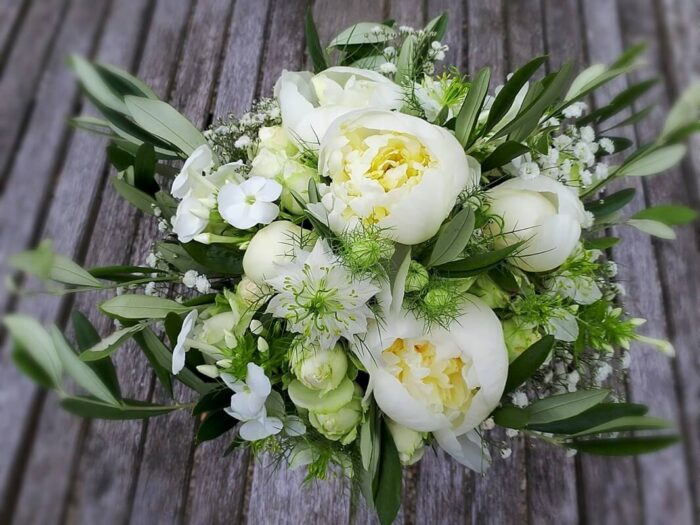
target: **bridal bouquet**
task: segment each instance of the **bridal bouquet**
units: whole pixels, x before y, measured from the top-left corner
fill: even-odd
[[[633,454],[657,450],[676,441],[667,421],[646,415],[647,407],[621,401],[605,385],[630,366],[629,343],[642,341],[672,355],[672,345],[637,333],[644,320],[626,315],[609,250],[619,241],[609,228],[631,227],[661,238],[674,238],[672,227],[693,220],[693,210],[668,204],[629,215],[621,210],[634,198],[634,189],[603,191],[611,182],[661,173],[682,160],[688,135],[699,130],[700,89],[692,87],[671,111],[659,138],[636,148],[613,130],[642,120],[649,112],[632,108],[654,81],[632,84],[606,104],[591,111],[585,102],[596,89],[634,68],[643,48],[634,46],[611,65],[594,64],[574,78],[571,64],[539,76],[545,57],[530,60],[494,90],[488,67],[468,78],[452,67],[435,74],[435,63],[445,58],[445,14],[419,30],[390,23],[356,23],[322,48],[310,15],[306,22],[306,38],[314,72],[283,71],[270,99],[260,99],[245,116],[222,119],[202,132],[136,78],[116,68],[73,57],[70,62],[86,94],[105,118],[75,118],[74,125],[107,136],[115,189],[139,210],[154,217],[162,234],[144,265],[85,268],[52,251],[49,241],[11,258],[12,265],[44,280],[50,292],[115,291],[99,310],[114,320],[115,331],[101,339],[85,316],[76,311],[71,343],[54,327],[47,331],[31,318],[12,314],[3,320],[15,343],[16,366],[44,387],[56,390],[64,409],[87,418],[132,419],[188,410],[198,419],[197,442],[228,435],[227,455],[238,448],[271,455],[295,468],[305,466],[308,480],[344,474],[385,524],[393,520],[401,501],[401,466],[417,463],[428,447],[439,447],[469,469],[484,472],[494,456],[509,457],[508,439],[520,433],[570,450],[603,455]],[[164,389],[172,395],[174,379],[192,389],[197,397],[164,405],[122,397],[110,356],[131,338],[140,346]]]

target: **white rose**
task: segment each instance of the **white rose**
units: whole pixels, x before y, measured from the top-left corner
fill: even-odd
[[[287,221],[276,221],[258,231],[251,240],[243,258],[243,268],[246,276],[259,285],[264,284],[265,280],[275,277],[278,272],[277,264],[291,261],[294,253],[294,247],[298,246],[303,235],[310,233],[299,226]]]
[[[401,87],[377,72],[355,68],[337,66],[328,69],[316,75],[306,72],[294,72],[284,71],[275,85],[274,93],[279,102],[282,116],[283,126],[294,139],[305,148],[316,149],[332,121],[336,118],[355,109],[369,107],[391,110],[399,109],[403,104],[404,97]]]
[[[578,197],[568,188],[561,183],[545,176],[539,176],[528,180],[520,178],[509,180],[488,191],[488,195],[491,203],[490,212],[503,218],[503,235],[497,237],[495,245],[500,248],[522,241],[527,241],[517,252],[517,256],[512,258],[511,263],[525,271],[542,272],[551,270],[561,265],[575,249],[580,237],[581,225],[586,219],[584,207]],[[502,230],[495,224],[491,224],[490,229],[495,234]]]
[[[329,129],[321,145],[319,160],[319,172],[331,180],[330,189],[323,197],[322,202],[328,212],[329,225],[337,234],[360,224],[373,224],[386,229],[388,236],[401,243],[411,245],[423,242],[434,236],[454,206],[461,191],[478,186],[481,169],[475,160],[467,156],[458,141],[446,130],[415,117],[399,113],[379,110],[359,110],[336,120]]]
[[[465,300],[462,313],[447,330],[436,326],[426,335],[424,322],[409,312],[390,310],[379,324],[374,321],[363,343],[354,346],[354,350],[370,374],[370,385],[379,408],[395,422],[418,432],[432,432],[439,445],[464,465],[481,471],[483,451],[472,440],[471,432],[479,426],[499,404],[505,385],[508,369],[508,357],[500,322],[492,310],[479,298],[469,295]]]

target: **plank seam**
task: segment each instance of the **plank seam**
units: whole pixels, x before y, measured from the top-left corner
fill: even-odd
[[[0,50],[0,79],[3,79],[5,65],[14,41],[15,41],[21,27],[28,11],[31,0],[24,0],[24,1],[15,19],[9,32],[5,43],[2,50]]]

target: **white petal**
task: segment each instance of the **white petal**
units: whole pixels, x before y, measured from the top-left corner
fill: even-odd
[[[229,415],[243,421],[260,418],[265,415],[265,398],[250,392],[241,392],[233,395],[231,399]]]
[[[173,350],[172,365],[172,373],[175,375],[179,373],[184,367],[185,362],[186,342],[196,323],[198,316],[198,311],[195,309],[190,311],[184,320],[182,326],[180,333],[178,335],[176,344]]]
[[[255,220],[255,224],[269,224],[275,220],[279,214],[279,207],[275,204],[268,202],[261,202],[259,201],[250,206],[250,217]]]
[[[232,182],[229,182],[222,187],[218,194],[217,198],[219,207],[225,207],[246,201],[245,200],[246,195],[240,185]]]
[[[287,416],[284,420],[284,429],[286,434],[291,437],[295,437],[303,435],[306,433],[306,426],[300,418],[296,416]]]
[[[282,187],[279,183],[274,180],[268,179],[263,179],[264,183],[262,187],[256,192],[256,199],[263,201],[270,202],[277,200],[280,196],[282,191]]]
[[[241,427],[239,431],[241,438],[247,441],[256,441],[279,433],[283,427],[282,421],[277,418],[270,417],[257,420],[246,421]]]
[[[257,224],[257,222],[252,205],[242,202],[223,207],[219,206],[219,211],[226,222],[239,229],[243,230],[248,229]]]
[[[270,381],[265,374],[263,369],[260,366],[253,363],[248,363],[247,368],[247,375],[246,382],[252,392],[259,396],[267,398],[271,391],[271,386]]]
[[[487,449],[482,445],[480,437],[473,431],[457,436],[450,430],[444,430],[432,433],[440,446],[460,463],[472,470],[479,473],[483,473],[490,465],[490,456]]]

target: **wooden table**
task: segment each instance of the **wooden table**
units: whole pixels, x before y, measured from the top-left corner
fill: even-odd
[[[297,0],[0,0],[0,266],[9,253],[52,237],[57,250],[89,266],[110,263],[144,262],[156,226],[122,201],[108,184],[103,140],[66,127],[67,117],[90,111],[63,61],[71,51],[133,70],[200,127],[229,112],[241,114],[256,96],[269,94],[281,70],[304,68],[303,15],[308,2]],[[510,460],[497,461],[486,478],[471,473],[441,454],[428,453],[420,466],[407,470],[400,523],[533,523],[688,524],[700,521],[700,362],[698,230],[686,226],[675,243],[658,242],[626,230],[619,232],[627,241],[614,250],[632,313],[649,319],[645,333],[673,339],[679,356],[672,361],[646,348],[635,348],[628,383],[620,386],[631,399],[649,401],[654,413],[677,421],[685,443],[661,453],[636,459],[603,460],[591,457],[572,457],[530,441],[517,441]],[[220,459],[226,440],[193,447],[194,420],[186,413],[147,422],[83,422],[57,409],[57,403],[21,378],[9,364],[7,340],[0,334],[0,524],[115,523],[315,523],[334,524],[374,522],[365,507],[352,505],[346,485],[337,479],[302,490],[300,472],[274,471],[244,455]],[[388,19],[419,26],[442,10],[450,11],[448,61],[471,73],[487,63],[497,80],[535,54],[548,53],[552,67],[571,57],[579,64],[611,59],[626,46],[640,39],[650,40],[649,67],[642,74],[664,74],[664,81],[645,99],[659,104],[650,121],[626,133],[632,140],[647,141],[659,127],[670,100],[700,71],[700,7],[695,0],[317,0],[312,8],[324,42],[352,22]],[[697,206],[700,151],[697,147],[681,167],[666,176],[635,182],[639,194],[635,206],[673,201]],[[62,299],[13,297],[1,289],[0,311],[24,310],[63,327],[72,306],[88,313],[105,334],[111,323],[93,314],[98,295]],[[121,381],[130,396],[157,399],[165,397],[138,352],[130,346],[116,356]]]

